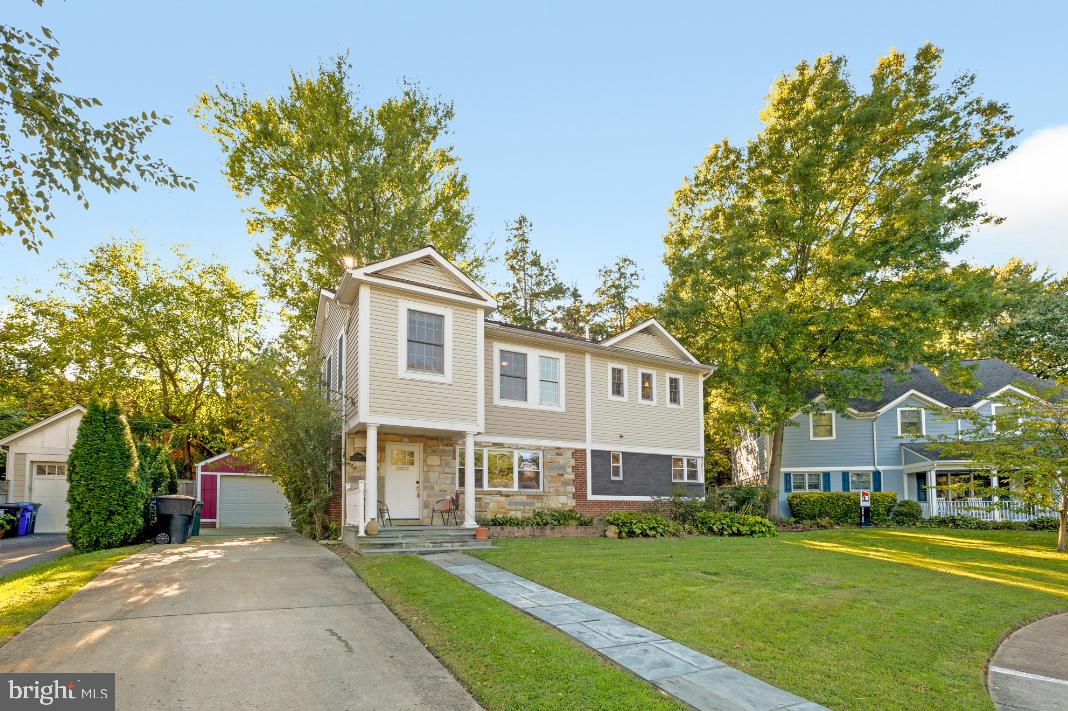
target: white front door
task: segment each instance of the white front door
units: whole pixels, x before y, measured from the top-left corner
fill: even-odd
[[[385,500],[391,519],[420,519],[419,492],[419,485],[421,465],[421,448],[417,445],[390,443],[385,447],[385,467],[384,471],[385,487]]]

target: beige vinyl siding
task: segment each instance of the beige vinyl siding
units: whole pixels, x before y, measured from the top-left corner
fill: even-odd
[[[623,358],[609,360],[600,356],[592,358],[592,422],[594,448],[608,448],[614,443],[630,448],[646,447],[690,452],[700,451],[703,436],[700,412],[702,395],[700,375],[683,369],[674,370],[627,360]],[[609,364],[626,365],[627,389],[627,401],[609,400]],[[640,370],[654,371],[656,375],[656,405],[644,404],[639,401]],[[668,372],[682,377],[683,407],[667,407],[667,376]]]
[[[8,470],[9,477],[11,481],[8,497],[8,501],[17,501],[26,500],[27,496],[26,488],[27,468],[27,459],[25,454],[14,454]]]
[[[370,352],[369,413],[361,413],[361,418],[392,417],[458,423],[473,427],[477,424],[477,395],[476,349],[477,327],[476,308],[373,286],[370,290]],[[399,351],[398,318],[401,301],[427,304],[433,307],[452,309],[451,383],[401,378],[398,373]]]
[[[469,288],[458,281],[430,259],[411,261],[376,273],[384,276],[397,278],[437,288],[474,295]]]
[[[485,436],[555,440],[581,443],[585,441],[585,357],[583,352],[567,351],[562,348],[541,344],[534,346],[520,342],[492,338],[487,334],[485,345]],[[494,404],[494,343],[499,343],[503,349],[511,345],[521,348],[534,347],[545,350],[554,350],[564,354],[564,394],[565,408],[563,412],[515,407]]]
[[[348,320],[346,332],[345,352],[347,415],[346,429],[354,424],[359,417],[358,388],[359,371],[358,364],[358,338],[359,308],[358,301],[350,307],[351,318]]]
[[[336,301],[331,306],[324,325],[322,340],[320,344],[320,351],[323,361],[320,367],[325,375],[325,365],[327,356],[331,356],[333,364],[331,376],[333,380],[329,385],[330,389],[336,392],[337,386],[337,342],[340,334],[346,329],[349,312],[348,308]],[[346,343],[346,359],[350,363],[352,359]],[[346,391],[350,390],[350,382],[346,380]],[[349,368],[349,363],[345,363],[347,372]],[[346,404],[346,408],[351,408],[352,404]]]
[[[659,336],[644,329],[613,344],[615,347],[638,351],[676,359],[684,358],[683,354]]]

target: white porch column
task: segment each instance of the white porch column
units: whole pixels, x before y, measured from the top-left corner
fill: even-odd
[[[378,446],[377,441],[378,425],[368,424],[366,430],[366,443],[365,494],[366,500],[365,513],[367,523],[378,518]]]
[[[993,511],[994,520],[998,521],[1002,520],[1002,498],[999,493],[994,493],[991,498],[994,504],[994,513]],[[992,470],[990,480],[991,488],[996,492],[998,491],[999,481],[996,470]]]
[[[935,470],[932,469],[926,472],[927,486],[927,498],[929,510],[929,516],[933,516],[938,515],[937,495]]]
[[[475,454],[474,433],[465,433],[465,463],[464,492],[464,527],[471,528],[478,526],[475,519]]]

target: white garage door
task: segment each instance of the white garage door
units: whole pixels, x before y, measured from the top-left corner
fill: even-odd
[[[280,489],[271,478],[262,476],[219,476],[217,523],[218,527],[261,526],[289,526],[290,522],[286,500]]]
[[[68,506],[66,498],[69,486],[66,477],[66,464],[51,462],[32,462],[31,470],[30,500],[42,504],[36,516],[35,533],[66,532]]]

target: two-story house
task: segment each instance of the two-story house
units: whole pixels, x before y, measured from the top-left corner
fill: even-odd
[[[487,318],[497,306],[493,296],[429,246],[395,258],[346,271],[336,289],[321,291],[315,327],[327,392],[344,414],[344,524],[357,523],[359,481],[363,482],[364,521],[375,519],[384,505],[393,521],[431,523],[434,504],[461,491],[463,525],[473,527],[478,516],[574,507],[591,514],[636,507],[657,497],[704,494],[703,380],[712,372],[653,319],[600,343],[561,333],[516,327]]]
[[[980,483],[985,489],[997,485],[996,472],[985,471],[970,462],[945,459],[930,441],[940,436],[956,436],[968,426],[952,414],[972,409],[991,417],[998,406],[993,400],[1010,389],[1028,395],[1018,385],[1043,388],[1053,385],[1001,360],[990,358],[963,362],[972,369],[978,386],[968,394],[949,390],[929,368],[914,364],[903,378],[901,373],[885,374],[881,398],[874,400],[852,400],[844,413],[830,410],[796,414],[784,433],[781,470],[780,511],[788,516],[787,495],[792,492],[851,491],[895,491],[898,498],[920,501],[927,516],[960,513],[970,515],[992,510],[987,506],[976,506],[968,492],[945,488],[950,484]]]

